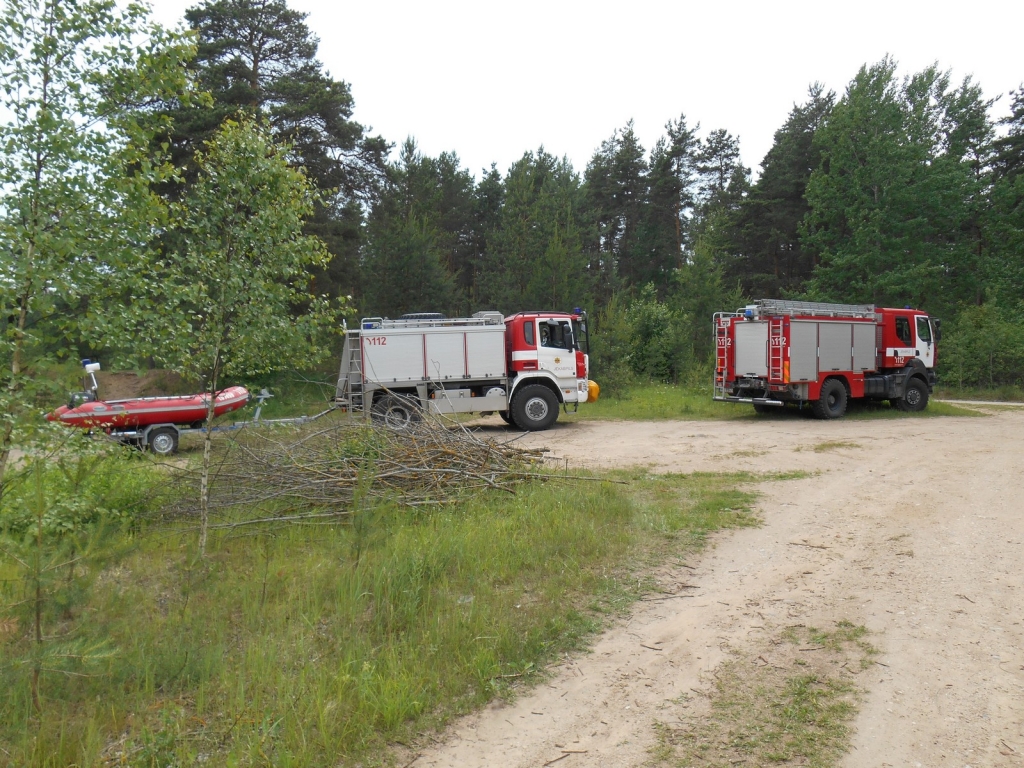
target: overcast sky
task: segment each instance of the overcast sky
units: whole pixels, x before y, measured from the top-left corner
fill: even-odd
[[[893,54],[905,75],[935,62],[952,70],[955,81],[972,74],[990,98],[1003,94],[994,111],[998,117],[1008,112],[1006,93],[1024,82],[1024,3],[1019,0],[959,2],[822,2],[687,2],[538,0],[456,2],[420,0],[340,2],[325,0],[289,0],[289,6],[308,13],[307,23],[320,40],[320,59],[332,76],[350,83],[355,100],[355,118],[396,144],[412,135],[427,155],[453,150],[476,176],[493,162],[503,171],[525,152],[543,145],[552,155],[566,155],[581,173],[600,142],[633,118],[639,138],[649,150],[668,120],[683,113],[704,131],[723,127],[740,138],[743,161],[755,172],[794,103],[803,101],[808,85],[816,79],[841,94],[860,66]],[[196,0],[154,0],[154,13],[159,22],[173,26]]]

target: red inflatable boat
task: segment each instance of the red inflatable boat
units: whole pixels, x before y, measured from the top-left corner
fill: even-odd
[[[78,427],[106,429],[138,428],[158,424],[192,425],[206,420],[209,395],[204,393],[195,395],[146,397],[120,400],[92,400],[71,406],[64,405],[47,415],[47,419]],[[248,403],[250,395],[244,387],[234,386],[218,391],[215,396],[214,415],[218,416],[241,408]]]

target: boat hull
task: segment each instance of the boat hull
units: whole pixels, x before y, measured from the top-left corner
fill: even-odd
[[[155,424],[188,425],[204,421],[208,413],[208,395],[204,393],[195,395],[146,397],[121,400],[86,402],[72,409],[64,405],[47,415],[47,419],[71,426],[94,429],[113,429],[145,427]],[[244,387],[235,386],[216,392],[214,402],[214,415],[219,416],[236,410],[248,404],[250,394]]]

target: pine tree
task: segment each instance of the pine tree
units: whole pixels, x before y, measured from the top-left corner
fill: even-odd
[[[587,303],[590,293],[589,260],[584,253],[581,223],[577,213],[582,203],[582,191],[579,177],[566,159],[558,160],[540,148],[536,153],[527,153],[512,166],[504,182],[504,201],[495,229],[487,235],[487,250],[483,255],[478,283],[479,299],[487,306],[507,312],[529,309],[567,309]]]
[[[617,131],[601,145],[589,163],[585,174],[588,203],[595,221],[596,250],[600,255],[600,290],[605,299],[622,282],[628,285],[638,285],[643,276],[643,258],[639,256],[641,224],[647,193],[647,166],[644,150],[636,137],[631,120],[621,131]]]
[[[707,216],[717,211],[729,209],[736,204],[745,190],[742,181],[750,172],[740,164],[739,140],[724,129],[714,129],[702,143],[696,155],[696,166],[700,179],[700,190],[701,214]]]
[[[786,122],[775,134],[774,143],[762,162],[762,173],[746,198],[740,204],[734,235],[737,251],[728,264],[728,276],[739,280],[749,295],[774,297],[799,291],[812,272],[814,263],[811,255],[804,250],[799,238],[799,226],[809,210],[804,194],[812,172],[821,164],[821,149],[813,143],[815,132],[831,112],[835,102],[835,92],[826,92],[821,84],[816,83],[809,88],[807,103],[794,106]]]
[[[319,42],[305,23],[306,14],[290,9],[284,0],[207,0],[186,11],[186,21],[198,34],[198,54],[191,65],[200,86],[212,95],[212,103],[195,109],[172,103],[165,109],[174,121],[168,137],[175,161],[187,167],[186,179],[194,177],[193,156],[227,118],[242,114],[267,120],[277,140],[290,144],[293,163],[302,166],[322,196],[306,229],[324,240],[333,258],[326,268],[313,269],[319,290],[336,296],[358,290],[358,253],[363,204],[372,197],[382,176],[389,147],[382,138],[368,136],[365,128],[353,119],[354,103],[349,84],[331,77],[316,58]]]
[[[989,207],[982,225],[989,257],[986,266],[986,282],[988,293],[999,304],[1008,309],[1018,310],[1024,306],[1024,84],[1018,90],[1011,92],[1011,114],[1000,121],[1007,133],[993,142],[992,177]]]
[[[363,268],[365,289],[364,308],[366,313],[394,317],[411,312],[457,312],[463,304],[459,295],[455,271],[472,240],[465,231],[472,219],[472,179],[459,166],[455,155],[443,155],[437,160],[422,155],[411,138],[403,146],[399,161],[389,168],[388,180],[368,219]]]
[[[975,158],[984,154],[992,130],[979,88],[968,78],[958,88],[951,88],[949,74],[932,67],[900,82],[896,77],[896,63],[888,58],[872,67],[863,67],[814,138],[822,153],[822,165],[813,172],[806,191],[810,209],[802,229],[803,243],[822,259],[809,285],[812,295],[824,299],[898,305],[908,303],[937,312],[949,312],[960,301],[975,301],[981,288],[979,244],[976,223],[984,178],[976,172]]]
[[[685,114],[666,125],[666,136],[660,139],[652,150],[649,165],[647,194],[643,212],[638,252],[635,256],[637,280],[642,283],[652,283],[662,297],[671,284],[673,272],[683,263],[684,251],[689,244],[690,230],[696,202],[696,160],[699,143],[696,135],[699,125],[691,129],[687,125]]]

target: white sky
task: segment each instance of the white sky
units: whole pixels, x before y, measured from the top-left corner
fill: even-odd
[[[515,2],[436,0],[333,2],[327,0],[289,0],[290,7],[309,13],[307,23],[321,41],[319,57],[332,76],[350,82],[356,105],[354,118],[397,145],[411,134],[428,156],[454,150],[475,176],[495,161],[502,172],[525,152],[542,145],[555,156],[566,155],[581,174],[598,144],[632,118],[640,140],[648,150],[662,133],[664,124],[682,112],[705,131],[721,127],[740,137],[743,162],[758,172],[758,166],[794,102],[803,102],[808,85],[816,79],[841,94],[860,66],[892,53],[905,75],[935,62],[952,70],[955,82],[972,74],[990,98],[1003,94],[993,113],[999,118],[1008,111],[1006,93],[1024,82],[1024,4],[1018,0],[843,2],[717,2],[521,0]],[[173,27],[197,0],[153,0],[155,18]]]

